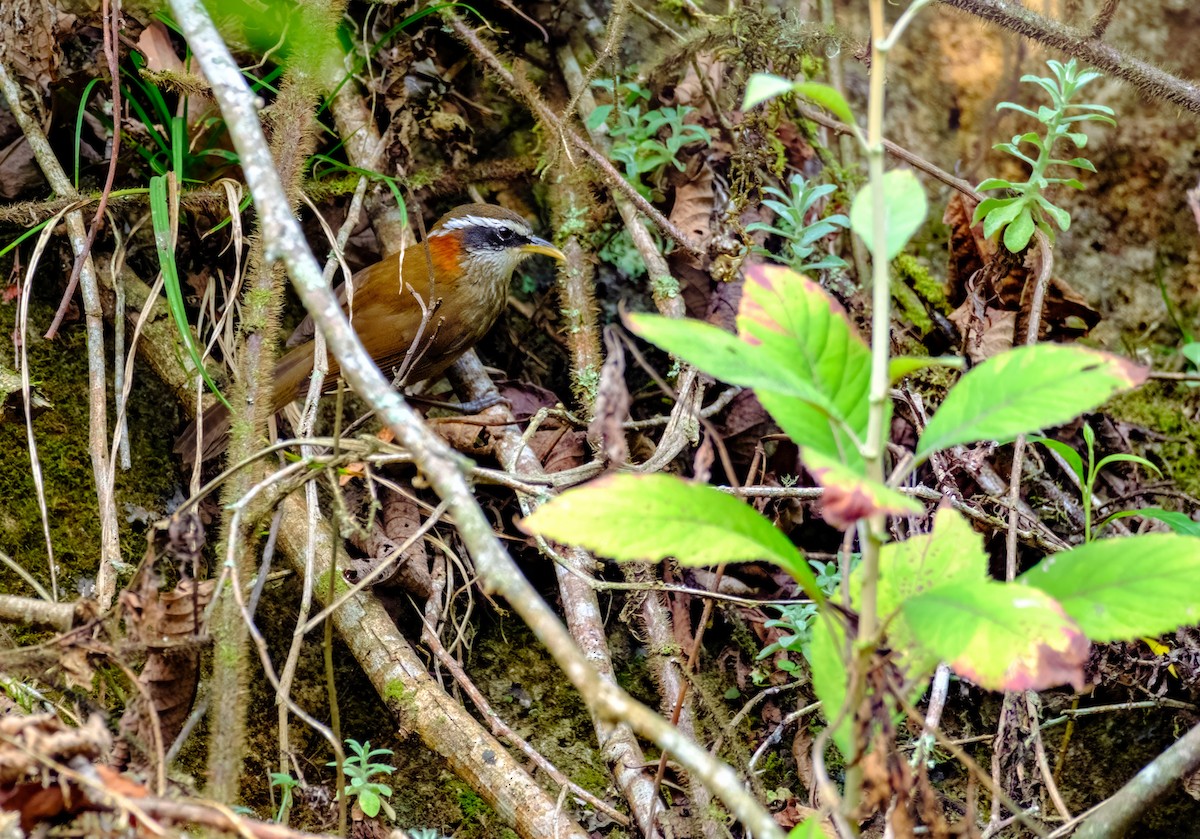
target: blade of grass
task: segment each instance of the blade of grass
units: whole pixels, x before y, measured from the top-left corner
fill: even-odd
[[[182,342],[194,364],[206,384],[222,404],[231,410],[231,406],[208,374],[190,329],[185,308],[175,261],[167,196],[168,176],[154,176],[150,181],[150,193],[151,213],[157,251],[163,275],[169,310],[180,334]]]
[[[87,102],[92,90],[101,80],[95,77],[86,85],[80,100],[77,112],[74,135],[74,154],[73,183],[77,192],[79,184],[80,153],[82,125]]]

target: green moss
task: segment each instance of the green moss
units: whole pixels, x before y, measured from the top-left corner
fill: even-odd
[[[391,680],[385,684],[383,694],[384,700],[399,702],[403,702],[410,698],[411,694],[401,681],[397,680]]]
[[[324,601],[330,589],[329,571],[328,570],[318,576],[314,590]],[[334,585],[334,595],[335,599],[349,591],[350,587],[340,574],[336,574],[333,581]]]
[[[932,320],[920,298],[903,280],[896,278],[892,283],[892,295],[896,305],[895,317],[902,322],[910,325],[924,335],[932,329]]]
[[[575,393],[581,403],[585,405],[590,405],[594,403],[599,386],[600,374],[595,368],[575,371],[574,376]]]
[[[465,820],[475,820],[482,814],[490,812],[490,808],[485,801],[470,789],[464,785],[459,787],[456,798]]]
[[[908,283],[921,299],[944,314],[950,314],[953,309],[947,298],[944,283],[915,257],[909,254],[901,254],[894,260],[893,264],[900,278]]]
[[[50,405],[34,417],[33,426],[60,592],[67,598],[73,597],[78,582],[94,577],[101,529],[88,442],[90,423],[86,339],[83,324],[68,324],[53,342],[40,337],[53,316],[53,305],[35,297],[30,304],[27,348],[29,367],[35,388]],[[175,401],[151,372],[139,365],[135,369],[127,415],[131,444],[131,470],[117,469],[114,489],[122,559],[132,569],[145,553],[145,526],[166,514],[166,502],[178,485],[171,447],[179,419]],[[18,407],[18,420],[0,423],[0,522],[0,549],[47,587],[50,583],[46,548],[22,409]],[[16,574],[0,565],[0,591],[32,594]],[[15,304],[0,304],[0,320],[12,324],[15,318]],[[10,343],[0,364],[16,368]],[[107,418],[110,435],[117,412],[110,401]],[[112,375],[110,335],[107,372]]]
[[[652,278],[651,285],[652,294],[657,299],[671,299],[675,297],[679,294],[679,285],[677,280],[668,274]]]
[[[247,334],[264,330],[267,324],[270,311],[277,293],[274,289],[256,288],[250,288],[244,293],[241,326],[243,333]]]
[[[1183,491],[1192,495],[1200,493],[1200,425],[1187,418],[1194,415],[1200,395],[1182,383],[1153,381],[1136,390],[1116,397],[1105,408],[1115,418],[1152,431],[1152,442],[1137,452],[1151,460]]]

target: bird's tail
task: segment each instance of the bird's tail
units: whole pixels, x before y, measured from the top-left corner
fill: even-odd
[[[197,424],[194,420],[186,427],[176,442],[174,451],[182,456],[185,465],[194,464],[198,450],[201,461],[206,461],[222,453],[228,445],[231,420],[229,409],[223,404],[219,403],[204,411],[204,422],[203,435],[197,448]],[[275,369],[272,384],[271,413],[277,412],[301,395],[301,390],[312,373],[314,344],[310,341],[291,350],[280,359]]]

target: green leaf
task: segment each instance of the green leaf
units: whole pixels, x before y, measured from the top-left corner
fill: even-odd
[[[876,514],[899,515],[919,515],[925,511],[921,503],[865,476],[862,472],[845,465],[835,458],[806,447],[801,447],[801,458],[805,466],[825,491],[821,503],[821,514],[829,524],[840,529],[845,529],[859,520]]]
[[[944,367],[962,370],[965,361],[959,356],[893,356],[889,362],[889,378],[892,383],[896,383],[905,377],[918,370],[930,367]]]
[[[809,402],[816,406],[815,410],[823,416],[835,410],[832,404],[812,383],[796,373],[791,366],[781,367],[756,347],[713,325],[691,319],[678,319],[649,314],[634,314],[627,317],[627,324],[633,333],[692,364],[710,375],[732,384],[775,392]]]
[[[831,616],[827,619],[819,615],[813,624],[811,640],[804,650],[805,657],[809,664],[814,694],[822,702],[821,711],[827,723],[832,724],[840,712],[846,697],[849,673],[849,663],[842,657],[846,642],[843,627]],[[852,709],[831,732],[832,740],[845,757],[850,757],[853,748]]]
[[[955,672],[990,690],[1039,690],[1069,682],[1078,690],[1083,690],[1083,666],[1090,647],[1084,634],[1049,595],[1026,586],[985,581],[952,582],[903,601],[902,615],[917,642],[953,667]]]
[[[748,81],[742,107],[742,111],[747,111],[754,107],[780,95],[790,92],[793,88],[793,81],[776,75],[764,73],[754,73]]]
[[[899,663],[906,669],[906,679],[917,681],[932,671],[940,659],[916,642],[908,625],[898,613],[905,601],[942,585],[954,582],[982,582],[987,580],[988,556],[984,549],[983,540],[964,517],[947,504],[937,510],[930,533],[913,535],[903,542],[894,542],[883,546],[880,555],[877,609],[881,619],[889,622],[888,641]],[[856,608],[861,606],[862,575],[855,573],[850,576],[851,599]]]
[[[902,169],[888,172],[883,176],[883,187],[886,221],[885,258],[890,261],[902,251],[904,247],[924,222],[928,211],[928,204],[924,190],[916,176],[911,171]],[[850,214],[851,228],[874,253],[872,217],[873,185],[869,183],[853,198]]]
[[[789,381],[804,381],[820,398],[789,399],[777,388],[760,389],[756,392],[764,407],[794,442],[852,465],[863,463],[857,444],[865,439],[868,421],[867,397],[870,380],[870,350],[852,327],[840,305],[808,278],[782,266],[756,265],[748,269],[737,321],[740,339],[756,353],[758,365],[787,375]]]
[[[1147,378],[1148,370],[1118,356],[1074,346],[1045,344],[1013,349],[990,358],[967,373],[950,391],[921,436],[915,456],[922,462],[930,453],[956,445],[984,440],[1007,441],[1021,434],[1064,423],[1102,404],[1118,392],[1141,384]]]
[[[613,105],[599,105],[588,116],[585,122],[586,127],[590,132],[594,132],[606,123],[613,109]]]
[[[1064,459],[1077,476],[1082,487],[1086,483],[1087,477],[1081,456],[1070,446],[1060,441],[1038,436],[1029,437],[1029,442],[1042,444],[1056,452]]]
[[[826,834],[822,828],[818,816],[814,815],[808,817],[801,823],[795,826],[788,834],[787,839],[826,839]]]
[[[1104,523],[1129,516],[1138,516],[1159,521],[1165,524],[1176,534],[1194,537],[1200,536],[1200,522],[1195,522],[1188,514],[1157,508],[1141,508],[1132,510],[1122,511],[1109,516]]]
[[[797,93],[809,99],[836,116],[847,125],[854,126],[856,122],[852,111],[840,92],[828,85],[811,82],[796,83],[794,88]]]
[[[358,793],[357,799],[360,808],[365,815],[372,818],[378,815],[382,802],[380,796],[373,791],[367,788],[363,788]]]
[[[991,238],[994,233],[1011,222],[1021,213],[1025,206],[1024,201],[1018,198],[1004,205],[997,207],[986,214],[983,218],[983,232],[985,238]]]
[[[706,485],[689,483],[670,475],[607,475],[556,497],[519,523],[522,530],[567,544],[581,545],[592,551],[622,561],[659,561],[671,555],[687,567],[767,559],[788,571],[815,602],[824,601],[808,563],[783,533],[746,503]]]
[[[168,308],[177,328],[183,345],[196,369],[206,384],[224,406],[232,410],[230,405],[208,373],[190,328],[176,265],[167,197],[167,176],[155,176],[150,179],[150,199],[152,223],[157,253],[163,274],[164,286],[168,300]]]
[[[1014,186],[1012,182],[1008,180],[999,178],[987,178],[976,187],[976,191],[982,191],[996,189],[1012,189]]]
[[[1028,244],[1034,232],[1034,223],[1030,208],[1026,205],[1013,221],[1009,223],[1005,229],[1003,240],[1005,247],[1012,253],[1017,253],[1023,250]]]
[[[989,214],[999,208],[1021,203],[1024,199],[1020,196],[1014,196],[1012,197],[992,197],[986,198],[977,205],[972,218],[971,225],[977,224]]]
[[[1065,231],[1069,229],[1071,221],[1070,214],[1066,210],[1055,205],[1043,196],[1038,195],[1039,205],[1053,218],[1059,229]]]
[[[1162,477],[1162,472],[1157,466],[1145,458],[1136,455],[1124,453],[1117,453],[1107,456],[1098,462],[1096,469],[1097,473],[1111,463],[1122,462],[1134,463],[1150,470],[1160,477]]]
[[[1193,537],[1170,533],[1152,533],[1137,536],[1096,541],[1050,556],[1021,576],[1019,582],[1045,592],[1056,599],[1093,641],[1104,642],[1159,635],[1182,625],[1200,623],[1200,542]]]
[[[977,533],[965,517],[948,505],[943,505],[936,511],[930,532],[911,536],[903,542],[888,543],[881,548],[879,566],[878,611],[885,617],[900,608],[904,601],[949,583],[971,582],[980,583],[988,580],[988,558],[982,535]]]

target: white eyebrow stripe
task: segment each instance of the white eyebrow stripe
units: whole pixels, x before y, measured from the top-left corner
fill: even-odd
[[[527,226],[508,219],[493,218],[481,216],[468,215],[448,220],[441,228],[428,234],[432,236],[439,236],[448,235],[451,231],[465,228],[482,226],[497,229],[508,229],[522,235],[530,235],[531,233]]]

